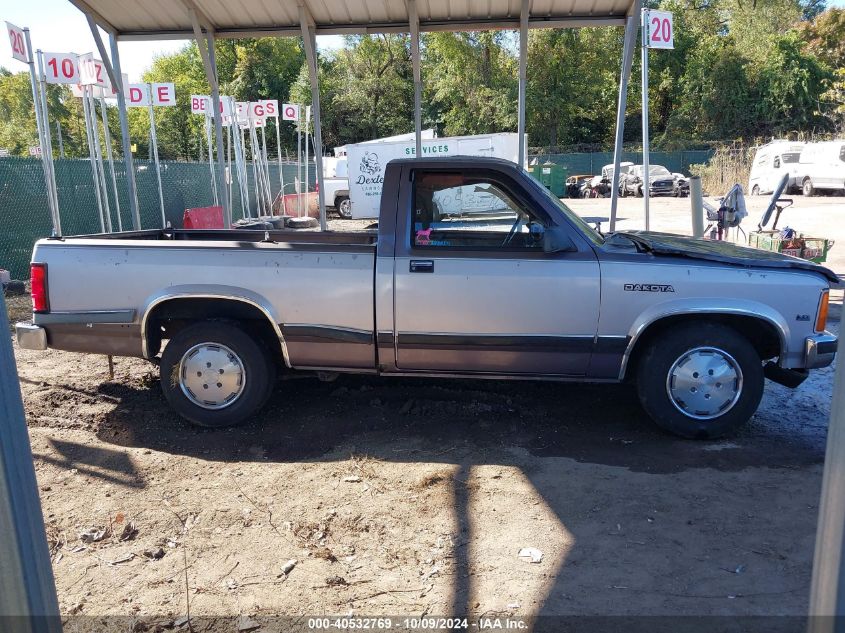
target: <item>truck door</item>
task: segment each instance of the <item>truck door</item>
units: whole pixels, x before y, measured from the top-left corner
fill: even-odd
[[[397,223],[394,270],[394,340],[397,370],[466,373],[585,375],[589,362],[597,329],[600,289],[599,267],[594,253],[581,236],[575,252],[544,253],[541,223],[524,188],[505,177],[483,173],[415,169],[413,173],[410,210],[400,211]]]

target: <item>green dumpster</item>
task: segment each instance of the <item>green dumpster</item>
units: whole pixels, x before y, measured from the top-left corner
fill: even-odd
[[[567,194],[565,185],[567,176],[567,171],[565,167],[551,162],[547,162],[544,164],[531,166],[529,171],[538,181],[552,192],[556,197],[563,197]]]

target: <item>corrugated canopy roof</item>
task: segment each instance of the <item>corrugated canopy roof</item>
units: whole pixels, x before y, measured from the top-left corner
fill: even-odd
[[[121,40],[187,38],[193,36],[189,8],[194,8],[201,23],[214,28],[217,37],[296,36],[300,34],[299,7],[297,0],[69,0],[107,30],[116,33]],[[404,0],[303,0],[303,5],[313,20],[317,34],[346,34],[408,31],[409,14]],[[519,28],[521,0],[416,0],[421,31]],[[624,18],[633,5],[632,0],[531,0],[529,11],[529,26],[533,28],[558,28],[580,26],[623,24]]]

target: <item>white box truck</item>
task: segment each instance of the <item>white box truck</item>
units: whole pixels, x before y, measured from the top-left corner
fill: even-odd
[[[411,139],[392,142],[383,142],[375,146],[371,143],[351,144],[346,146],[348,175],[352,218],[378,218],[385,167],[390,160],[401,158],[413,158],[416,153],[415,140]],[[517,162],[518,158],[518,135],[514,133],[498,133],[494,134],[438,138],[422,141],[422,157],[478,156],[495,157]],[[467,192],[465,203],[471,199],[474,208],[481,203],[472,192]],[[465,204],[456,200],[454,204]]]
[[[840,190],[845,189],[845,140],[840,139],[835,141],[818,142],[808,143],[800,155],[796,185],[800,187],[804,196],[812,196],[818,190]]]

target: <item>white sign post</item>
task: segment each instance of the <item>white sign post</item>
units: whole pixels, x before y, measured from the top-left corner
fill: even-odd
[[[92,53],[78,56],[77,63],[79,82],[82,88],[83,94],[84,111],[86,115],[86,125],[90,130],[88,138],[90,144],[89,149],[97,201],[100,212],[101,228],[103,232],[112,232],[111,213],[100,141],[96,112],[94,89],[99,88],[100,97],[104,96],[104,89],[108,87],[105,68],[100,60],[95,60]]]
[[[215,206],[219,206],[219,200],[217,186],[217,181],[213,159],[212,140],[212,105],[210,97],[203,95],[192,95],[190,101],[192,114],[204,115],[204,123],[205,139],[208,149],[208,157],[213,198]]]
[[[46,66],[45,57],[47,62],[52,61],[57,68],[61,67],[63,73],[67,71],[72,76],[76,76],[76,55],[62,55],[62,62],[58,66],[56,62],[56,57],[43,53],[39,49],[37,53],[38,63],[38,73],[40,80],[40,88],[39,93],[41,104],[42,120],[41,124],[43,137],[42,147],[44,152],[43,159],[49,167],[50,181],[48,195],[52,197],[53,205],[55,212],[57,228],[61,231],[58,199],[52,150],[52,141],[49,123],[49,112],[47,98],[47,83],[66,83],[62,81],[51,81],[45,71]]]
[[[649,110],[648,87],[649,83],[648,68],[648,48],[674,49],[674,36],[672,15],[670,12],[642,9],[641,15],[642,53],[641,65],[642,79],[642,124],[643,146],[643,181],[642,188],[644,200],[645,230],[650,230],[650,201],[649,120]]]
[[[39,82],[36,76],[33,53],[28,28],[20,28],[6,21],[7,34],[13,58],[26,63],[29,67],[31,87],[39,143],[38,150],[40,156],[45,143],[44,127],[50,125],[47,121],[46,114],[42,109],[42,103],[39,91]],[[45,181],[45,185],[54,234],[60,237],[61,233],[61,226],[56,189],[54,167],[52,163],[42,159],[42,165]]]
[[[148,107],[150,122],[150,144],[155,169],[158,188],[162,223],[162,227],[166,229],[167,223],[163,198],[163,192],[157,142],[155,123],[154,106],[176,106],[175,85],[171,82],[155,83],[130,84],[126,85],[126,107]]]

